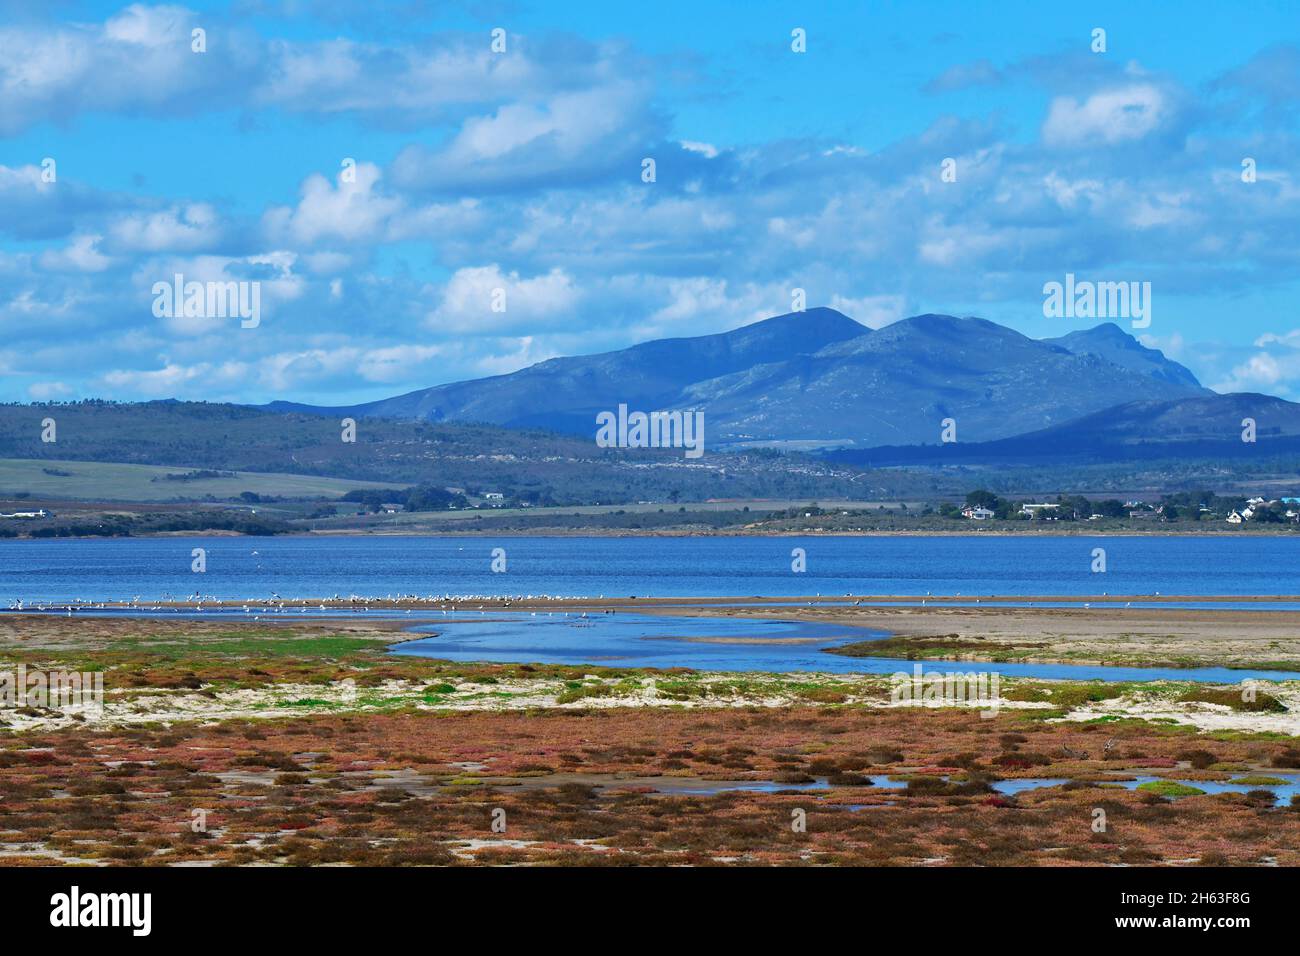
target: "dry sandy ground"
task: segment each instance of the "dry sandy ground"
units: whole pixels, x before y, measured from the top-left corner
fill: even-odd
[[[79,707],[39,711],[0,708],[0,728],[16,733],[43,732],[68,727],[97,728],[211,723],[234,719],[280,719],[329,714],[376,714],[411,710],[449,713],[532,711],[537,709],[589,711],[616,708],[726,709],[826,706],[800,696],[799,688],[814,685],[843,695],[834,706],[873,708],[906,707],[889,699],[890,680],[887,676],[840,674],[746,675],[743,687],[736,687],[736,674],[699,672],[690,680],[717,688],[706,695],[684,698],[663,691],[664,678],[639,678],[633,690],[621,685],[617,678],[587,677],[584,683],[593,693],[578,700],[560,702],[567,685],[561,680],[544,678],[504,681],[491,685],[460,683],[453,691],[430,698],[426,681],[394,680],[359,690],[350,680],[320,684],[278,683],[263,687],[194,691],[156,688],[107,690],[102,707],[92,710]],[[1072,706],[1061,720],[1086,722],[1106,718],[1134,718],[1193,727],[1205,731],[1269,732],[1300,736],[1300,681],[1254,683],[1256,691],[1274,696],[1288,708],[1284,713],[1242,712],[1219,704],[1181,701],[1177,697],[1190,686],[1186,683],[1161,681],[1134,687],[1120,697]],[[994,703],[928,703],[927,710],[959,708],[994,716],[1005,711],[1052,709],[1054,704],[1001,699]],[[1003,693],[1022,683],[1038,684],[1055,682],[1003,680]],[[665,682],[681,684],[681,676]]]
[[[865,627],[904,637],[931,638],[949,637],[965,641],[986,641],[992,646],[986,654],[973,649],[952,657],[964,660],[990,660],[1000,651],[1022,648],[1013,660],[1089,664],[1233,666],[1273,669],[1273,665],[1288,664],[1300,670],[1300,611],[1136,608],[1105,606],[1059,608],[959,607],[941,605],[922,607],[891,607],[811,606],[784,608],[708,608],[704,614],[731,617],[773,617]],[[700,613],[665,609],[659,613]]]

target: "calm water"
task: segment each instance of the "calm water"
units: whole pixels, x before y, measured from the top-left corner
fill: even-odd
[[[784,672],[788,671],[863,672],[869,668],[851,658],[824,653],[822,648],[883,636],[882,632],[853,627],[786,621],[742,621],[718,618],[664,616],[632,613],[592,614],[543,612],[451,612],[433,625],[416,625],[414,630],[438,632],[433,636],[394,646],[393,653],[465,661],[491,661],[650,667],[688,667],[711,670]],[[889,673],[901,669],[896,661]],[[747,643],[712,643],[741,640]],[[784,643],[792,639],[806,643]]]
[[[720,671],[740,671],[910,674],[918,663],[925,672],[983,672],[1015,677],[1112,681],[1177,680],[1236,683],[1246,679],[1291,680],[1300,676],[1293,672],[1208,668],[1117,667],[1036,663],[964,663],[941,661],[923,663],[892,658],[852,657],[826,653],[824,648],[883,636],[882,632],[832,624],[651,615],[623,612],[582,616],[575,612],[484,612],[448,612],[437,624],[412,626],[414,631],[434,630],[436,635],[394,646],[392,653],[461,661],[519,662],[667,668],[680,667]]]
[[[1163,594],[1204,595],[1286,594],[1300,592],[1300,541],[1280,537],[1190,536],[1156,537],[830,537],[734,538],[482,537],[201,538],[0,540],[0,607],[13,602],[183,597],[196,593],[230,600],[391,594],[547,594],[584,597],[773,596],[866,594],[923,595]],[[1106,550],[1107,573],[1091,573],[1092,551],[1100,546]],[[806,550],[807,572],[793,574],[791,552],[796,547]],[[192,548],[206,550],[207,571],[191,572]],[[506,573],[491,572],[493,548],[506,550]]]
[[[1297,680],[1296,672],[1221,668],[1118,667],[1045,663],[1001,663],[915,662],[895,658],[849,657],[824,652],[834,645],[883,637],[885,632],[845,625],[766,619],[758,620],[647,614],[623,611],[611,614],[556,611],[423,611],[283,608],[267,605],[250,606],[200,610],[159,608],[79,609],[75,613],[56,607],[36,612],[59,616],[96,617],[204,618],[248,621],[369,617],[404,620],[412,633],[430,633],[391,647],[391,654],[452,660],[694,669],[739,672],[911,673],[918,665],[925,673],[982,672],[1022,678],[1115,681],[1176,680],[1235,683],[1248,679]]]
[[[1205,595],[1292,594],[1300,590],[1300,544],[1287,538],[1193,536],[1050,538],[909,536],[894,538],[485,538],[377,537],[260,539],[199,537],[25,541],[0,540],[0,606],[59,601],[204,597],[259,602],[272,598],[400,595],[556,595],[582,597],[790,596],[819,594],[965,595],[1122,594]],[[892,672],[911,667],[908,662],[879,658],[847,658],[822,652],[833,644],[881,636],[875,632],[832,625],[656,616],[624,612],[585,619],[540,611],[451,614],[422,627],[437,634],[401,645],[393,652],[455,659],[775,671]],[[982,663],[978,669],[1016,676],[1117,680],[1176,679],[1235,682],[1251,677],[1286,680],[1295,674],[1211,668],[1188,670]],[[1090,572],[1094,548],[1106,549],[1107,573]],[[791,572],[791,549],[806,551],[807,572]],[[206,573],[191,572],[193,548],[206,549]],[[493,548],[505,549],[507,571],[491,571]],[[972,669],[939,661],[926,670]],[[251,616],[276,611],[254,606]]]

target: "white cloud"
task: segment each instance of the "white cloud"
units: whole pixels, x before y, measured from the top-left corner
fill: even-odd
[[[54,272],[79,272],[92,273],[105,271],[113,261],[97,249],[102,237],[98,235],[80,235],[73,238],[68,246],[62,249],[46,251],[38,259],[41,268]]]
[[[310,175],[302,185],[300,201],[296,207],[275,207],[266,213],[263,220],[264,230],[270,239],[277,242],[288,241],[311,244],[323,239],[352,241],[377,238],[388,218],[403,205],[399,199],[382,195],[376,189],[383,175],[374,163],[363,162],[356,165],[350,181],[344,181],[348,171],[341,169],[334,184],[319,174]]]
[[[191,51],[191,29],[198,24],[195,14],[180,6],[136,4],[130,5],[101,24],[72,23],[46,29],[12,26],[0,27],[0,132],[14,133],[34,123],[54,119],[64,119],[79,112],[105,110],[195,111],[220,98],[203,96],[242,75],[247,64],[246,48],[227,33],[225,42],[200,55]]]
[[[1269,332],[1258,337],[1254,342],[1254,346],[1262,348],[1272,344],[1278,344],[1300,349],[1300,328],[1281,334]]]
[[[1053,100],[1043,127],[1043,139],[1048,146],[1074,146],[1093,147],[1140,139],[1159,127],[1169,117],[1170,108],[1164,93],[1153,84],[1137,84],[1094,93],[1081,102],[1071,97],[1058,97]]]
[[[165,252],[172,253],[198,250],[212,245],[220,238],[221,229],[215,209],[207,203],[192,203],[153,213],[132,213],[116,219],[109,227],[109,235],[114,249],[126,252]]]
[[[32,383],[28,388],[28,394],[35,401],[50,401],[65,398],[73,394],[73,389],[65,383],[57,381]]]
[[[1184,353],[1186,345],[1183,335],[1177,331],[1165,337],[1160,337],[1145,333],[1137,336],[1138,340],[1147,348],[1158,349],[1171,359],[1178,360]]]
[[[445,333],[478,334],[494,334],[513,328],[529,327],[533,329],[572,317],[572,311],[581,296],[571,278],[559,268],[531,278],[521,278],[518,272],[503,273],[498,265],[462,268],[456,271],[445,285],[440,303],[427,318],[427,326]],[[504,311],[493,311],[494,302],[504,302]]]
[[[260,322],[275,321],[277,309],[302,297],[307,287],[307,280],[295,271],[297,256],[292,252],[277,251],[242,257],[207,255],[153,259],[141,264],[132,278],[139,313],[152,323],[159,323],[170,334],[190,337],[210,335],[217,329],[238,328],[240,319],[175,315],[159,318],[153,316],[154,284],[161,282],[175,286],[175,275],[181,275],[185,284],[192,282],[257,282],[260,302]]]
[[[715,158],[719,155],[719,151],[717,147],[709,143],[686,140],[682,140],[679,145],[688,151],[700,154],[707,158],[711,159]]]
[[[491,114],[468,118],[446,146],[435,150],[416,145],[403,150],[392,164],[395,182],[410,188],[446,190],[510,187],[525,184],[588,177],[617,163],[630,164],[634,153],[657,138],[659,124],[647,110],[649,91],[644,84],[622,81],[582,90],[558,92],[541,101],[523,100],[504,104]],[[629,178],[640,173],[639,165],[627,165]],[[644,152],[635,155],[638,164]]]
[[[1300,372],[1300,355],[1280,359],[1268,353],[1262,352],[1252,356],[1245,362],[1234,367],[1228,376],[1222,381],[1210,386],[1214,390],[1220,392],[1232,392],[1266,390],[1273,390]]]
[[[1043,178],[1043,184],[1048,193],[1061,208],[1068,210],[1075,210],[1082,200],[1092,201],[1100,195],[1104,186],[1098,179],[1088,178],[1073,180],[1053,170]]]
[[[890,294],[848,298],[838,295],[831,297],[830,307],[839,311],[872,329],[878,329],[897,321],[905,316],[905,301],[902,295]]]

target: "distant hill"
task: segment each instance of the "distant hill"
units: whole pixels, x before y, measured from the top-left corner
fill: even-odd
[[[955,418],[962,441],[988,441],[1044,429],[1123,402],[1176,399],[1210,394],[1186,368],[1143,346],[1112,323],[1052,340],[1035,340],[988,320],[925,314],[874,331],[831,309],[816,308],[775,317],[718,335],[658,340],[603,354],[552,359],[511,374],[429,388],[381,401],[335,409],[273,403],[270,410],[430,421],[481,421],[512,428],[536,427],[592,436],[596,413],[626,404],[633,410],[702,408],[710,445],[789,444],[795,447],[909,445],[937,441],[943,418]]]
[[[91,402],[0,405],[0,459],[25,462],[26,472],[0,466],[0,496],[29,490],[54,495],[65,486],[70,496],[83,497],[86,468],[57,466],[65,462],[105,462],[161,466],[176,471],[195,469],[319,476],[405,485],[427,484],[493,491],[556,504],[699,500],[717,497],[776,498],[846,498],[864,490],[843,469],[804,457],[763,453],[714,455],[688,461],[680,450],[599,448],[591,437],[477,424],[416,422],[376,418],[358,421],[355,443],[343,442],[339,419],[216,403],[165,401],[122,403]],[[159,501],[197,493],[184,482],[160,481],[156,487]],[[43,418],[55,419],[57,442],[41,441]],[[226,480],[231,495],[254,486]],[[310,483],[299,483],[284,493],[308,492]],[[39,480],[18,480],[34,468]],[[112,495],[109,486],[93,494]]]
[[[833,460],[859,465],[1060,463],[1065,462],[1131,462],[1142,459],[1223,460],[1259,459],[1300,453],[1300,404],[1257,393],[1236,393],[1175,400],[1130,402],[1056,426],[997,441],[884,447],[840,451],[827,456]],[[1242,441],[1244,418],[1255,420],[1255,442]]]

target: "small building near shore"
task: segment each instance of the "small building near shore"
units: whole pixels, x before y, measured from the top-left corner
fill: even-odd
[[[1061,505],[1054,503],[1023,503],[1019,512],[1032,518],[1044,517],[1048,518],[1056,516],[1051,513],[1060,509]]]

